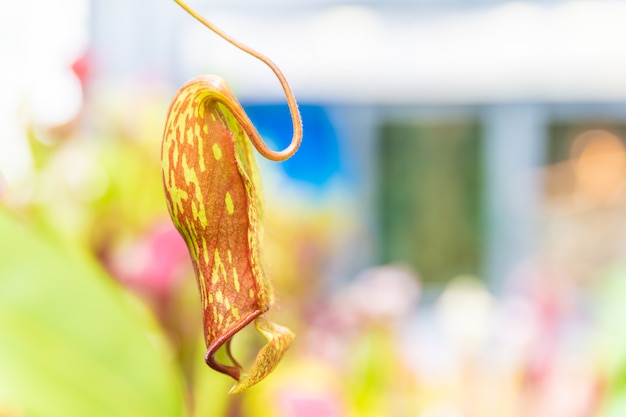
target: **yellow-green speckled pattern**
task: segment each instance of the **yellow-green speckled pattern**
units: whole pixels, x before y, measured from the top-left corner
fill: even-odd
[[[187,244],[196,274],[204,316],[204,329],[207,348],[207,364],[240,380],[239,371],[232,367],[215,363],[213,357],[216,351],[243,327],[267,311],[273,302],[272,289],[264,276],[259,254],[261,206],[259,175],[248,136],[241,123],[251,123],[222,79],[214,76],[195,77],[176,93],[169,110],[162,145],[162,173],[167,206],[174,224]],[[232,391],[238,392],[261,380],[275,367],[293,338],[293,334],[287,329],[269,322],[264,317],[256,327],[266,336],[268,343],[259,354],[251,370]]]

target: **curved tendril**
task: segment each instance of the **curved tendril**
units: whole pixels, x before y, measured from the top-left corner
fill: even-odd
[[[297,150],[300,145],[302,138],[302,123],[296,100],[290,87],[286,79],[281,71],[270,59],[251,48],[239,42],[215,26],[197,13],[181,0],[173,0],[188,13],[209,29],[225,40],[241,50],[253,56],[269,66],[278,79],[282,87],[286,97],[292,120],[293,126],[293,136],[290,145],[282,151],[275,151],[269,148],[258,135],[250,137],[253,144],[262,156],[273,161],[283,161],[291,157]]]

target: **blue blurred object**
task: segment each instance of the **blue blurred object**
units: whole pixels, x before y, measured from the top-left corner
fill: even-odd
[[[341,173],[342,167],[337,133],[324,107],[317,105],[307,105],[299,106],[303,122],[304,130],[304,136],[301,147],[293,157],[281,164],[282,167],[289,178],[305,182],[322,187],[334,176]],[[255,104],[243,106],[263,139],[274,149],[282,149],[288,145],[292,135],[292,127],[291,118],[286,104]]]

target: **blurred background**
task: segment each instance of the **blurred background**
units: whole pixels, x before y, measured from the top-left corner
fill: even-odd
[[[189,4],[232,36],[271,57],[287,75],[301,107],[305,135],[301,149],[291,160],[278,164],[259,159],[266,203],[264,254],[267,273],[276,288],[278,303],[270,315],[296,332],[297,340],[273,375],[243,395],[227,396],[232,381],[204,365],[200,307],[186,247],[168,219],[160,181],[160,141],[169,99],[186,80],[203,73],[219,74],[229,83],[266,141],[277,150],[289,144],[292,126],[280,86],[269,69],[210,33],[170,0],[29,0],[18,2],[0,0],[0,416],[260,416],[577,417],[626,415],[626,80],[626,1],[384,0],[195,0]],[[249,365],[261,344],[251,331],[235,337],[235,351]]]

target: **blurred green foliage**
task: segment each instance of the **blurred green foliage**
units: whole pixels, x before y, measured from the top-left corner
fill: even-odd
[[[57,241],[30,228],[5,210],[0,210],[0,251],[2,258],[0,265],[0,415],[3,408],[24,416],[185,416],[184,395],[181,377],[173,362],[173,356],[155,321],[143,305],[123,290],[80,250],[62,245]]]
[[[604,417],[617,417],[626,415],[626,338],[624,338],[624,318],[626,314],[626,266],[619,265],[606,273],[597,291],[598,300],[597,313],[598,322],[597,331],[598,349],[597,356],[601,368],[607,376],[606,398],[600,415]]]

